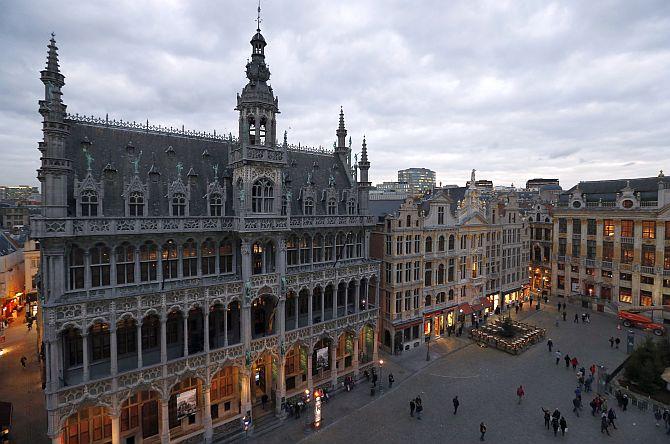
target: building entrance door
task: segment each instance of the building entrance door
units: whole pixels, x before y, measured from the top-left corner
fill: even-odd
[[[151,400],[146,402],[142,406],[142,435],[143,439],[159,434],[158,407],[158,400]]]

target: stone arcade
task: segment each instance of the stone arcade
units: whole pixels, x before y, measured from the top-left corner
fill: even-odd
[[[54,443],[180,442],[186,439],[211,442],[214,433],[239,426],[241,416],[262,414],[261,401],[266,399],[273,413],[281,417],[283,403],[307,389],[337,384],[350,375],[356,375],[376,360],[379,287],[379,263],[369,258],[369,241],[373,220],[368,211],[368,157],[364,139],[360,161],[353,165],[342,110],[334,151],[288,145],[286,133],[277,144],[276,123],[279,102],[267,82],[270,76],[264,53],[266,43],[259,29],[251,40],[252,56],[246,66],[247,84],[237,98],[239,133],[238,138],[67,114],[61,91],[65,77],[60,73],[55,40],[50,41],[46,68],[40,72],[46,95],[38,104],[43,120],[42,163],[39,172],[43,197],[42,215],[33,220],[34,237],[41,242],[47,404],[50,436]]]

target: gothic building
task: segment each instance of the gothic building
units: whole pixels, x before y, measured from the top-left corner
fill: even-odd
[[[46,392],[50,436],[54,443],[143,442],[210,442],[216,434],[239,427],[242,416],[256,418],[267,410],[281,418],[285,404],[308,389],[338,385],[347,376],[355,376],[377,359],[378,262],[369,258],[370,233],[374,222],[368,208],[368,156],[364,139],[360,162],[353,164],[342,110],[334,151],[289,145],[286,133],[277,141],[278,100],[268,82],[271,74],[265,62],[266,42],[259,29],[251,39],[252,55],[246,66],[247,84],[237,98],[235,110],[239,113],[239,135],[223,136],[68,114],[62,99],[64,76],[60,73],[55,39],[49,41],[47,67],[40,72],[46,95],[38,104],[43,120],[42,163],[38,173],[43,195],[42,215],[33,219],[33,236],[40,241]]]

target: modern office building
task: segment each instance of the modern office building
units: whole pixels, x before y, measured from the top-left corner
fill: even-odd
[[[43,118],[42,164],[39,173],[43,198],[42,215],[33,219],[33,237],[40,243],[48,433],[55,444],[112,442],[208,442],[240,427],[242,418],[252,419],[251,426],[263,414],[283,416],[287,404],[320,387],[338,388],[345,377],[356,377],[376,360],[379,263],[368,256],[373,219],[368,210],[369,162],[365,139],[355,178],[342,110],[336,132],[338,143],[333,151],[289,145],[286,135],[277,143],[276,123],[279,102],[268,83],[271,74],[265,61],[265,40],[259,29],[251,39],[252,53],[246,67],[247,83],[234,104],[239,114],[238,138],[67,114],[62,100],[64,79],[58,64],[56,41],[50,39],[46,68],[40,72],[46,93],[38,108]]]
[[[414,195],[418,195],[435,188],[436,180],[435,172],[429,169],[423,168],[410,168],[398,171],[398,182],[408,183],[410,192]]]

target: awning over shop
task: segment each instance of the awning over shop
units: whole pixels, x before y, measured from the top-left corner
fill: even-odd
[[[473,313],[473,309],[471,305],[468,303],[463,303],[458,306],[459,313],[464,315],[469,315]],[[461,312],[462,309],[462,313]]]

